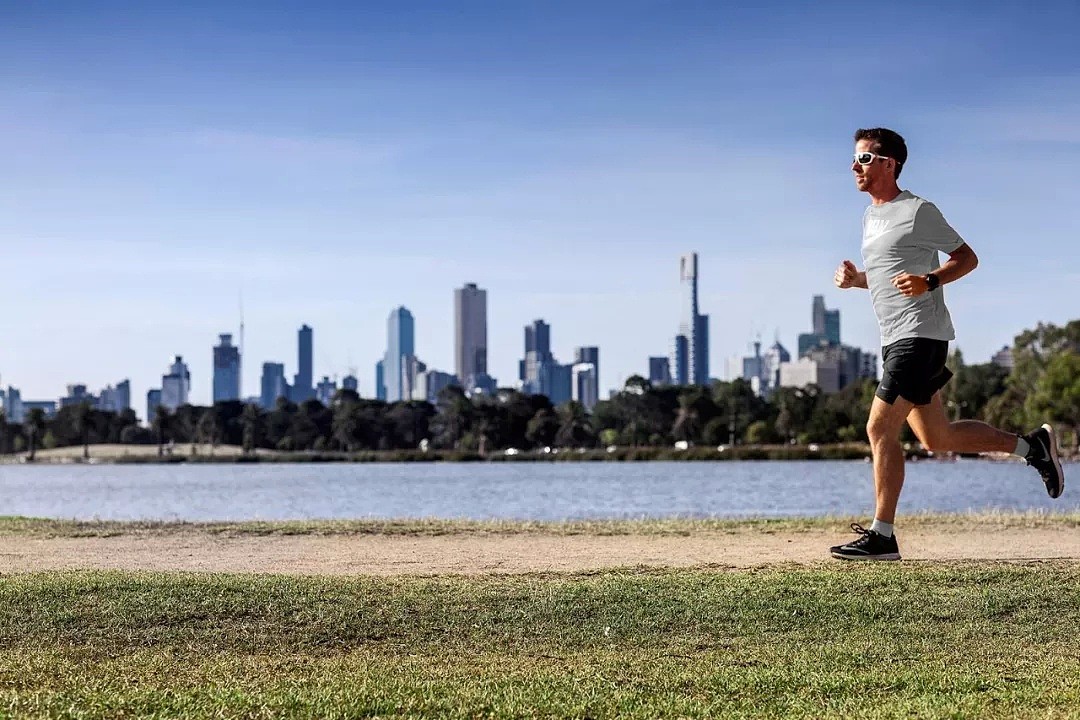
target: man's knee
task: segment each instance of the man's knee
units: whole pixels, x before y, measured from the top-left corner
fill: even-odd
[[[871,444],[876,444],[884,442],[889,442],[898,439],[899,435],[899,429],[894,427],[886,418],[876,418],[872,417],[868,422],[866,428],[867,435]]]

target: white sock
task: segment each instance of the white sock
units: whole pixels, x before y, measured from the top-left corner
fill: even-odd
[[[875,518],[870,528],[870,530],[879,534],[885,537],[892,537],[894,529],[893,523],[887,523]]]
[[[1030,451],[1030,445],[1025,438],[1018,436],[1017,446],[1013,453],[1013,454],[1022,458],[1026,458]]]

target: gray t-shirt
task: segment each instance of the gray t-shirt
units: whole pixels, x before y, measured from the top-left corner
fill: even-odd
[[[907,338],[927,338],[951,342],[955,335],[950,315],[946,307],[942,288],[914,297],[906,297],[891,284],[892,278],[903,272],[915,275],[925,275],[940,267],[938,252],[951,253],[965,242],[948,223],[935,205],[905,190],[889,203],[868,206],[864,214],[862,251],[867,281],[880,329],[882,347]]]

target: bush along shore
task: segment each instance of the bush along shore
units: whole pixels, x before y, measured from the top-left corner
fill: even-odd
[[[482,454],[475,451],[445,450],[400,450],[351,452],[283,451],[259,451],[246,454],[236,447],[178,446],[159,455],[154,448],[119,446],[89,446],[89,454],[86,458],[81,452],[39,451],[31,462],[25,454],[0,456],[0,463],[71,464],[167,464],[258,463],[374,463],[487,462],[510,463],[524,462],[545,463],[568,462],[696,462],[759,461],[872,460],[871,447],[863,442],[825,445],[747,445],[708,447],[612,447],[604,449],[569,449],[549,448],[533,451],[499,450]],[[916,445],[908,445],[905,452],[909,460],[954,461],[957,457],[950,455],[936,457]]]

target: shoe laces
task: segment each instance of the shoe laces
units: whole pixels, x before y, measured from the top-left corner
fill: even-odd
[[[870,541],[870,538],[873,531],[865,528],[858,523],[851,523],[850,528],[852,532],[862,536],[858,539],[853,541],[848,545],[856,546],[860,546]]]

